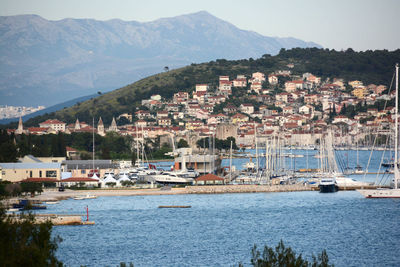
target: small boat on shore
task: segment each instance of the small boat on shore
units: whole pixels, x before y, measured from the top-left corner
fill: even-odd
[[[72,198],[75,200],[81,200],[86,199],[82,196],[76,196]]]

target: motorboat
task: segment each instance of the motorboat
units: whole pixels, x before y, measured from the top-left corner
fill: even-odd
[[[161,174],[154,175],[150,176],[154,179],[155,182],[162,184],[192,184],[193,182],[193,178],[189,178],[181,174],[173,172],[164,172]]]
[[[338,186],[335,178],[322,178],[319,183],[320,194],[321,193],[328,193],[337,192],[338,190]]]
[[[336,180],[336,184],[340,187],[355,187],[370,186],[370,183],[359,181],[356,180],[352,178],[346,177],[336,177],[335,180]]]
[[[181,176],[183,176],[187,178],[196,178],[200,175],[198,171],[194,169],[191,169],[190,167],[190,169],[175,171],[175,173]]]

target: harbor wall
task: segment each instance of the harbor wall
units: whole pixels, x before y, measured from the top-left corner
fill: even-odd
[[[270,192],[282,192],[305,191],[310,191],[312,190],[311,186],[307,185],[299,184],[293,185],[218,185],[212,186],[214,185],[206,186],[187,186],[185,191],[189,194],[210,194],[231,193],[247,193]]]

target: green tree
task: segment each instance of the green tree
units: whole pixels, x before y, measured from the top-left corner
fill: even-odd
[[[255,244],[251,252],[252,256],[251,261],[251,265],[257,267],[271,267],[275,266],[294,267],[329,267],[334,265],[329,264],[329,259],[327,254],[324,249],[316,258],[313,254],[312,263],[303,258],[301,254],[297,256],[295,252],[289,247],[285,247],[282,239],[275,248],[265,246],[262,255]],[[243,266],[240,262],[239,266]]]
[[[0,144],[0,162],[16,162],[17,160],[17,151],[16,146],[11,142],[10,141]]]
[[[4,207],[0,207],[0,266],[30,266],[34,267],[49,266],[63,266],[63,263],[57,259],[55,254],[58,247],[58,243],[62,241],[60,237],[56,237],[52,238],[51,234],[52,230],[52,225],[50,222],[35,224],[33,215],[21,215],[18,221],[6,215]]]
[[[189,147],[188,142],[184,139],[180,139],[177,145],[179,149],[180,148],[185,148]]]

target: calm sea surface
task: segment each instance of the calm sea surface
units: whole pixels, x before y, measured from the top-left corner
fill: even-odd
[[[356,191],[325,194],[314,192],[239,194],[112,197],[105,197],[89,200],[66,200],[57,205],[49,205],[47,212],[84,214],[85,205],[89,207],[90,219],[97,223],[92,226],[72,226],[54,227],[54,234],[62,236],[63,240],[56,255],[69,266],[116,266],[121,261],[132,262],[137,266],[231,266],[240,262],[249,265],[251,247],[255,244],[262,248],[265,244],[275,246],[281,239],[297,252],[309,257],[326,249],[332,263],[338,266],[399,266],[400,236],[399,226],[400,212],[400,200],[386,199],[364,199]],[[191,209],[159,209],[158,205],[192,205]]]
[[[231,266],[240,262],[249,267],[251,247],[255,244],[261,249],[264,245],[275,246],[281,239],[296,251],[311,259],[312,253],[317,254],[326,248],[331,262],[338,266],[399,266],[398,254],[400,250],[400,200],[390,199],[365,199],[356,191],[321,194],[317,192],[273,193],[205,195],[147,196],[117,197],[104,197],[88,200],[66,200],[56,205],[49,205],[45,213],[85,214],[85,206],[89,207],[90,217],[96,224],[92,226],[66,226],[54,227],[54,234],[63,238],[56,255],[68,266],[115,266],[122,262],[131,262],[138,266]],[[309,157],[296,158],[296,168],[318,168],[318,160],[312,157],[317,151],[292,151],[297,154],[309,153]],[[338,151],[342,156],[351,168],[356,165],[356,151]],[[382,152],[378,151],[372,156],[371,172],[378,170]],[[158,205],[192,205],[191,209],[159,209]],[[369,157],[369,151],[360,151],[360,163],[365,167]],[[238,169],[249,159],[235,159],[234,164]],[[371,174],[366,180],[374,181],[377,176]],[[288,167],[294,165],[293,161],[287,160]],[[224,160],[222,165],[229,165],[229,160]],[[361,181],[363,176],[353,176]]]

